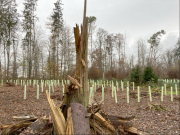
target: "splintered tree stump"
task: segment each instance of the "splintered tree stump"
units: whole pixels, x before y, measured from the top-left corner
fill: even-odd
[[[74,134],[88,134],[92,133],[90,131],[89,121],[89,118],[84,117],[87,115],[87,111],[86,106],[85,108],[82,104],[76,103],[71,103],[70,106],[71,106],[71,110],[73,125]]]

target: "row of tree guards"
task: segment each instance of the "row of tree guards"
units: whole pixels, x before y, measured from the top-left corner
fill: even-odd
[[[119,85],[117,81],[116,80],[116,85],[114,85],[114,84],[111,80],[109,84],[107,80],[107,84],[106,85],[104,80],[104,84],[100,84],[102,85],[102,100],[104,103],[104,87],[109,85],[111,88],[112,86],[112,97],[116,98],[115,99],[115,103],[117,103],[117,91],[119,90],[118,86],[119,88]],[[96,92],[96,82],[92,81],[92,87],[90,87],[89,103],[90,105],[91,103],[91,97],[93,100],[94,96],[94,92]],[[163,87],[161,87],[161,100],[163,103],[163,95],[167,95],[166,85],[165,83]],[[127,82],[127,88],[126,86],[127,96],[127,103],[129,103],[129,82]],[[137,92],[138,102],[140,102],[140,86],[137,86]],[[148,86],[149,94],[149,100],[152,101],[151,90],[151,86]],[[171,93],[171,101],[173,101],[173,89],[174,88],[170,87]],[[124,82],[121,81],[121,90],[124,91]],[[177,84],[175,84],[176,97],[178,95]],[[135,88],[134,83],[135,82],[132,82],[133,86],[132,89],[133,87],[133,92]],[[99,84],[98,82],[98,86],[99,88]],[[179,80],[176,81],[179,82]],[[166,82],[165,80],[164,82]]]
[[[94,92],[96,92],[97,88],[102,87],[102,100],[104,104],[104,89],[107,85],[108,88],[108,86],[112,88],[112,97],[116,98],[115,99],[115,103],[117,103],[117,91],[119,91],[119,82],[115,80],[115,84],[113,81],[107,81],[99,80],[95,81],[93,80],[89,80],[88,83],[88,87],[90,88],[89,99],[89,104],[91,104],[91,97],[93,100],[94,96]],[[41,92],[45,91],[44,90],[44,87],[49,87],[49,96],[51,93],[51,91],[54,92],[54,87],[61,86],[62,86],[62,92],[64,96],[65,91],[65,87],[64,83],[66,84],[70,85],[70,81],[65,79],[63,83],[63,80],[59,81],[60,80],[40,80]],[[22,85],[20,86],[24,86],[24,99],[26,99],[26,86],[31,86],[35,87],[36,84],[37,90],[37,99],[39,99],[39,80],[14,80],[15,85],[20,84]],[[178,90],[177,85],[178,87],[179,80],[170,80],[164,79],[166,80],[158,80],[164,83],[162,87],[161,85],[161,100],[163,103],[163,95],[167,95],[167,89],[166,84],[171,83],[173,82],[175,87],[174,88],[176,93],[176,97],[178,94]],[[121,79],[120,86],[120,88],[123,92],[126,87],[127,95],[127,103],[129,103],[129,87],[130,89],[129,81],[126,82],[127,84],[125,88],[124,85],[125,81],[124,83]],[[137,86],[137,92],[138,102],[140,102],[140,86]],[[151,90],[151,83],[149,87],[148,85],[149,95],[149,100],[152,101]],[[171,95],[171,101],[173,101],[173,87],[170,87]],[[135,86],[134,82],[131,82],[133,91],[135,90]],[[3,79],[2,81],[1,80],[3,86]],[[10,82],[12,81],[11,79]]]
[[[6,83],[7,82],[14,82],[15,85],[21,84],[21,86],[24,86],[26,84],[27,86],[33,84],[33,88],[34,86],[34,85],[39,83],[39,82],[40,80],[40,82],[45,84],[45,86],[50,83],[54,84],[56,87],[56,85],[60,86],[60,82],[63,86],[63,80],[59,81],[61,80],[41,80],[43,79],[39,80],[32,80],[20,79],[12,80],[12,79],[8,81],[9,80],[5,80]],[[160,88],[163,84],[171,84],[172,86],[176,84],[180,83],[180,80],[176,79],[160,79],[158,80]],[[106,84],[110,84],[111,87],[111,83],[115,81],[113,81],[97,80],[96,82],[93,80],[89,79],[88,81],[91,85],[92,84],[96,83],[98,86],[99,88],[99,85],[103,83],[104,85]],[[64,80],[65,83],[70,84],[70,81],[68,80]],[[4,81],[2,78],[1,81],[1,86],[3,86]],[[126,82],[127,82],[127,86],[129,86],[129,81],[123,81]],[[117,86],[118,81],[116,80],[115,82]],[[151,88],[151,82],[150,80],[149,85]],[[133,82],[133,86],[134,88],[134,84]],[[122,80],[120,81],[123,82]]]

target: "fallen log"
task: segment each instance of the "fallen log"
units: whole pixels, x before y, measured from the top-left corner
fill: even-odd
[[[71,108],[71,112],[72,118],[73,128],[74,134],[90,134],[90,132],[89,119],[85,117],[87,115],[87,111],[86,106],[85,108],[82,104],[76,103],[72,103],[70,104]]]
[[[20,135],[33,135],[40,134],[40,133],[44,128],[47,124],[47,121],[44,120],[40,118],[38,119],[29,126],[29,127],[19,134]]]
[[[45,118],[47,117],[43,117],[38,119],[36,118],[31,118],[24,120],[12,125],[4,125],[0,126],[0,130],[2,130],[2,132],[0,132],[0,135],[30,135],[37,134],[46,135],[50,135],[52,132],[52,124],[50,120],[51,119]]]
[[[13,125],[12,125],[6,129],[2,131],[3,132],[0,134],[5,135],[11,134],[18,130],[22,128],[25,128],[32,124],[36,119],[37,121],[37,118],[32,118],[30,119],[24,120]]]

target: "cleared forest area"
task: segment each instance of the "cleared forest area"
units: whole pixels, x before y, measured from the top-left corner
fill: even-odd
[[[127,49],[128,43],[128,35],[122,32],[116,33],[110,33],[106,30],[102,28],[98,28],[96,24],[98,18],[94,16],[87,17],[87,0],[84,0],[83,20],[81,25],[77,24],[72,28],[65,23],[63,13],[63,0],[56,0],[54,7],[46,23],[46,27],[50,31],[50,35],[46,36],[45,31],[38,23],[38,17],[36,13],[38,6],[38,0],[24,0],[22,13],[18,13],[16,0],[1,0],[0,5],[0,134],[6,135],[27,134],[39,134],[46,135],[50,134],[54,135],[59,134],[123,134],[176,134],[180,133],[179,124],[180,76],[180,38],[177,38],[177,43],[166,50],[162,50],[163,46],[161,43],[162,36],[166,35],[166,30],[160,29],[156,31],[147,39],[139,38],[133,47],[135,54],[130,54]]]

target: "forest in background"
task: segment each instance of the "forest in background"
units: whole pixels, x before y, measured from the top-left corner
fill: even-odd
[[[54,8],[49,16],[48,20],[46,23],[47,29],[51,30],[51,34],[47,36],[41,26],[37,24],[38,20],[38,16],[36,14],[37,4],[37,0],[23,0],[24,7],[22,12],[18,13],[17,10],[17,5],[15,0],[1,0],[0,3],[0,79],[15,79],[19,78],[36,79],[61,79],[69,75],[74,75],[76,59],[75,52],[76,51],[74,37],[73,29],[67,25],[63,19],[62,0],[57,0],[54,4]],[[126,34],[121,34],[124,32],[112,33],[102,28],[98,28],[96,25],[97,18],[94,16],[90,16],[88,22],[88,63],[89,71],[88,75],[90,79],[97,79],[102,78],[111,79],[115,78],[119,79],[130,78],[133,67],[134,68],[138,65],[143,72],[147,66],[151,66],[154,72],[158,78],[167,78],[171,79],[180,77],[180,39],[177,39],[177,44],[171,44],[172,47],[162,52],[163,45],[161,45],[161,36],[165,34],[165,30],[155,31],[149,39],[141,39],[137,40],[137,46],[133,49],[137,51],[136,55],[126,55],[125,50],[127,45],[126,40]]]

